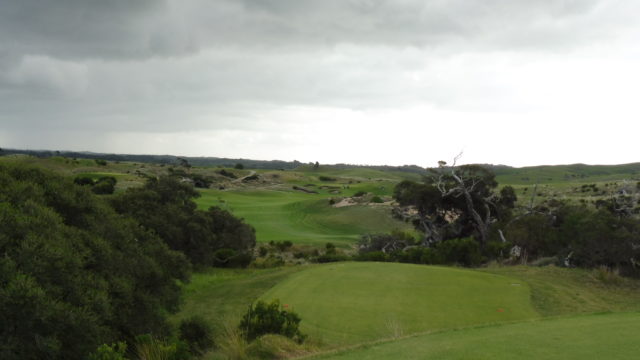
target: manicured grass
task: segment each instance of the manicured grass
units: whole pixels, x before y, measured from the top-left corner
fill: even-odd
[[[396,341],[376,344],[340,353],[313,357],[315,359],[441,359],[445,360],[464,359],[563,359],[637,359],[640,351],[637,335],[640,331],[640,313],[615,313],[551,319],[485,327],[471,328],[417,336]]]
[[[292,275],[264,294],[263,299],[279,299],[297,312],[303,320],[301,330],[331,345],[351,344],[394,336],[431,330],[533,318],[538,316],[529,302],[530,290],[526,284],[508,277],[454,268],[392,263],[337,263],[312,268]]]
[[[344,246],[352,245],[363,233],[388,232],[395,229],[412,230],[410,225],[392,218],[389,208],[363,205],[335,208],[329,205],[327,193],[310,194],[294,191],[261,189],[259,190],[237,190],[231,191],[203,190],[201,197],[196,200],[199,206],[204,209],[210,206],[220,206],[243,218],[256,229],[258,242],[281,241],[288,240],[297,244],[323,245],[328,242]]]

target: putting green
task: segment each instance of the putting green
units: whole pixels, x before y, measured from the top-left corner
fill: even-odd
[[[527,285],[509,277],[453,268],[393,263],[339,263],[314,267],[292,275],[260,297],[265,300],[278,299],[298,313],[302,317],[301,330],[332,345],[350,344],[431,330],[534,318],[538,316],[530,304],[530,291]]]
[[[335,354],[314,357],[314,359],[333,359],[337,360],[360,359],[378,360],[389,359],[430,359],[434,360],[483,359],[491,360],[508,359],[574,359],[578,360],[589,359],[637,359],[640,353],[640,346],[636,335],[640,332],[640,313],[616,313],[590,315],[568,318],[560,318],[476,328],[422,335],[396,341],[385,342]]]

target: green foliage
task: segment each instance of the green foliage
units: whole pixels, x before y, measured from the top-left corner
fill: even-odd
[[[219,174],[226,177],[233,179],[235,179],[238,177],[233,173],[224,169],[222,169],[218,171]]]
[[[116,178],[111,176],[106,176],[98,179],[93,186],[92,191],[96,194],[113,194],[115,190],[115,186],[117,182]]]
[[[200,195],[192,186],[173,177],[151,178],[142,188],[133,188],[111,200],[112,204],[119,213],[133,217],[147,229],[151,230],[164,240],[170,248],[184,253],[193,264],[206,266],[239,264],[245,266],[250,260],[251,249],[255,246],[255,230],[227,211],[217,207],[211,207],[206,211],[198,210],[193,199]],[[235,262],[227,261],[232,257],[237,257],[243,261]],[[221,257],[216,255],[216,251],[227,249],[221,255],[227,255]],[[226,254],[230,251],[234,251],[232,255]]]
[[[244,169],[244,165],[241,163],[236,163],[234,167],[236,169],[240,170]]]
[[[299,316],[293,311],[286,309],[287,305],[281,306],[279,300],[276,299],[269,303],[259,300],[254,304],[249,306],[248,310],[243,317],[241,322],[239,328],[243,335],[248,341],[252,341],[261,336],[267,334],[277,334],[285,336],[300,342],[302,342],[307,337],[301,333],[298,328],[301,320]]]
[[[326,254],[335,254],[336,252],[336,248],[334,244],[330,242],[329,242],[325,244]]]
[[[371,200],[372,203],[382,203],[384,202],[382,198],[378,196],[374,196]]]
[[[182,321],[179,326],[179,339],[185,341],[190,350],[193,354],[201,354],[205,352],[214,345],[213,338],[213,330],[210,324],[201,316],[193,316]]]
[[[95,163],[98,165],[102,166],[106,166],[107,165],[107,161],[102,159],[95,159]]]
[[[177,308],[180,292],[179,281],[186,281],[189,276],[189,265],[182,254],[169,250],[163,242],[131,219],[120,216],[104,201],[86,188],[74,185],[72,181],[37,168],[19,165],[0,166],[0,255],[0,329],[0,358],[9,360],[40,358],[63,359],[82,359],[100,345],[146,332],[166,333],[169,327],[164,316]]]
[[[445,263],[452,264],[458,264],[466,266],[477,266],[482,262],[482,258],[478,242],[471,238],[462,238],[460,239],[452,239],[444,241],[437,245],[436,249],[441,255]]]
[[[358,191],[352,196],[355,197],[361,197],[367,194],[367,192],[363,191]]]
[[[337,180],[335,177],[325,176],[326,175],[321,175],[317,178],[321,181],[328,182],[333,182]]]
[[[127,347],[126,343],[122,342],[119,342],[111,345],[104,344],[98,347],[96,351],[88,356],[88,360],[127,360],[125,356]]]

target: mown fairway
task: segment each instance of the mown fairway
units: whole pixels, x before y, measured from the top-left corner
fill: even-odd
[[[377,339],[392,337],[430,330],[533,318],[538,316],[530,303],[530,290],[526,284],[509,277],[453,268],[390,263],[341,263],[315,267],[292,275],[260,297],[265,300],[279,299],[300,314],[303,320],[302,330],[312,336],[334,345],[355,343]]]
[[[281,241],[288,240],[298,244],[323,245],[328,242],[346,246],[353,243],[363,233],[386,232],[396,229],[412,230],[410,225],[392,218],[388,207],[361,205],[338,208],[331,207],[328,202],[328,194],[309,194],[291,191],[262,189],[260,190],[236,190],[232,191],[202,190],[202,196],[197,201],[199,206],[204,209],[210,206],[219,206],[229,210],[256,228],[258,242]]]
[[[560,318],[485,327],[471,328],[455,331],[448,331],[418,336],[391,342],[385,342],[335,354],[316,357],[313,359],[371,359],[441,359],[445,360],[468,359],[581,359],[637,359],[640,352],[640,344],[637,337],[640,332],[640,313],[618,313],[589,315],[569,318]]]

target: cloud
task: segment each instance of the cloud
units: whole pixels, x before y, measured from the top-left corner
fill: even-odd
[[[392,159],[365,141],[386,142],[386,137],[418,143],[432,127],[443,133],[449,129],[445,123],[466,123],[465,131],[491,136],[490,127],[475,127],[468,124],[499,117],[491,126],[535,122],[536,117],[556,120],[615,116],[625,122],[637,113],[634,96],[640,89],[637,43],[639,2],[629,1],[579,0],[477,1],[455,0],[161,0],[59,0],[7,0],[0,2],[0,127],[14,147],[65,144],[55,148],[166,153],[188,148],[188,154],[235,156],[282,157],[292,152],[319,159],[328,138],[339,140],[341,150],[331,154],[330,160],[358,162],[356,156],[368,156],[373,159]],[[397,126],[420,128],[416,135],[388,129]],[[348,159],[348,145],[369,150]],[[441,149],[447,144],[437,140],[429,145]],[[465,135],[465,143],[478,145]],[[346,135],[337,135],[343,127]]]

